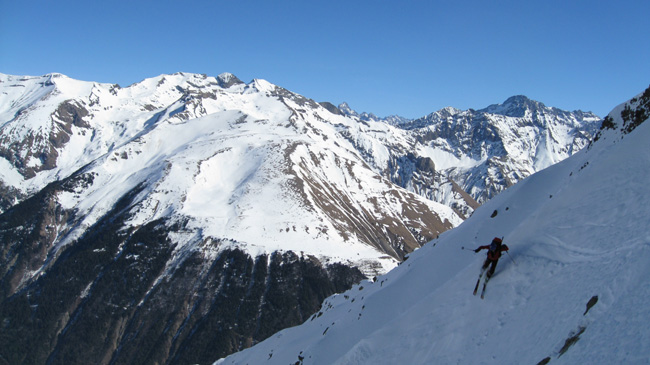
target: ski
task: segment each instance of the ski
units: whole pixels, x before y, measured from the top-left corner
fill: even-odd
[[[480,274],[479,275],[478,279],[473,292],[473,295],[476,295],[479,287],[480,282],[482,277],[485,272],[485,270],[481,270]]]
[[[481,295],[481,299],[484,299],[486,288],[487,282],[489,281],[489,277],[486,277],[485,281],[484,281],[482,290]]]

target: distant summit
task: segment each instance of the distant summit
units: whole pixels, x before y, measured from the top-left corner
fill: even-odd
[[[339,104],[338,108],[341,114],[347,116],[356,117],[364,121],[375,121],[384,122],[396,126],[407,123],[411,121],[411,119],[406,118],[396,115],[391,115],[383,118],[379,117],[372,113],[363,112],[359,113],[353,109],[345,102]]]
[[[544,103],[533,100],[523,95],[517,95],[509,98],[501,104],[493,104],[479,111],[492,114],[502,115],[510,117],[525,117],[528,113],[530,114],[541,113],[565,114],[568,113],[560,109],[551,107],[547,107]],[[579,111],[575,111],[572,113],[581,113],[586,116],[597,117],[594,113]]]
[[[489,106],[481,111],[488,113],[502,115],[512,117],[525,117],[527,112],[532,113],[544,110],[546,107],[543,103],[529,99],[529,98],[523,95],[517,95],[509,98],[502,104],[494,104]]]
[[[217,76],[218,85],[223,88],[229,88],[234,85],[243,84],[245,83],[241,81],[241,80],[234,75],[230,73],[223,73]]]
[[[383,119],[379,120],[406,130],[419,143],[416,148],[421,156],[431,158],[440,173],[455,182],[481,204],[485,202],[512,185],[535,172],[561,161],[587,145],[600,126],[601,118],[591,112],[575,111],[571,112],[551,107],[522,95],[517,95],[509,98],[501,104],[494,104],[479,110],[470,109],[465,111],[451,107],[447,107],[421,118],[410,120],[404,119],[394,122]],[[372,114],[358,114],[345,103],[338,107],[349,115],[365,120],[372,119]]]

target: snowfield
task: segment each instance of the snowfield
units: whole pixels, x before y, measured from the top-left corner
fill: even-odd
[[[610,114],[618,128],[604,130],[598,141],[566,160],[533,175],[510,188],[482,206],[465,222],[414,252],[397,268],[373,281],[366,281],[344,293],[330,297],[323,304],[320,312],[302,325],[282,331],[254,347],[220,360],[216,364],[523,364],[551,363],[556,364],[646,364],[650,362],[650,306],[646,303],[650,295],[650,196],[646,187],[650,178],[650,123],[642,124],[629,134],[622,134],[621,105]],[[486,251],[476,254],[470,250],[489,243],[494,236],[505,236],[504,243],[510,247],[510,255],[503,255],[487,288],[485,299],[471,295]]]

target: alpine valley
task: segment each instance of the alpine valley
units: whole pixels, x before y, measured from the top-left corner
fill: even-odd
[[[0,364],[127,363],[207,363],[258,343],[282,329],[303,323],[318,311],[326,297],[345,291],[362,280],[386,274],[416,249],[466,220],[482,204],[517,182],[572,155],[589,144],[602,122],[594,113],[561,111],[519,95],[481,110],[444,109],[417,120],[357,113],[345,104],[319,103],[258,78],[246,84],[227,72],[216,77],[180,73],[147,79],[127,87],[74,80],[57,73],[37,77],[0,75]]]

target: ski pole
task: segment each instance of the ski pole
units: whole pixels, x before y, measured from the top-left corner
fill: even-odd
[[[462,250],[466,250],[474,252],[476,251],[473,249],[468,249],[463,246],[461,248]]]
[[[508,251],[504,251],[508,254],[509,257],[516,266],[518,266],[514,260],[511,256]]]

